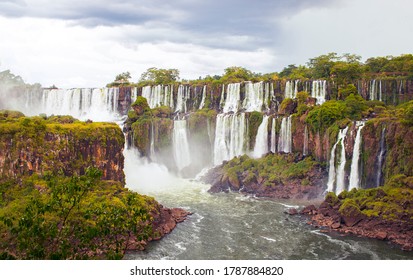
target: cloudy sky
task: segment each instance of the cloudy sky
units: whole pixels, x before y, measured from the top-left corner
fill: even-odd
[[[100,87],[113,80],[116,74],[129,70],[135,82],[148,67],[169,68],[179,68],[182,78],[191,79],[210,74],[222,74],[225,68],[231,66],[243,66],[255,72],[265,73],[279,71],[288,64],[305,64],[310,58],[330,52],[360,54],[364,60],[373,56],[397,55],[413,52],[413,1],[407,0],[186,0],[0,0],[0,72],[8,68],[30,83],[39,82],[46,87],[55,84],[60,87]]]

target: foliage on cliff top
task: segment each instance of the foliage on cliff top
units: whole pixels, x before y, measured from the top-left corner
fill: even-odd
[[[350,95],[346,97],[344,101],[342,100],[333,100],[327,101],[321,105],[313,108],[308,114],[306,120],[313,132],[319,131],[324,132],[331,126],[335,123],[346,119],[353,120],[360,120],[364,117],[368,116],[374,109],[375,103],[369,103],[364,100],[360,95],[351,93]],[[373,108],[369,107],[370,104]]]
[[[148,68],[141,76],[138,85],[141,86],[157,84],[161,84],[165,85],[167,84],[171,84],[179,80],[179,70],[177,69],[159,69],[155,67],[151,67],[153,68]]]
[[[395,221],[408,222],[413,223],[413,177],[408,177],[402,174],[398,174],[393,176],[384,186],[370,189],[354,189],[350,191],[344,191],[337,196],[333,193],[329,193],[325,200],[334,205],[339,205],[339,209],[340,213],[347,213],[351,210],[352,211],[357,210],[361,213],[369,217],[381,217],[382,219]]]
[[[46,134],[49,133],[60,135],[72,135],[80,139],[87,140],[85,139],[104,141],[111,138],[116,139],[120,144],[124,142],[120,127],[113,123],[87,122],[82,122],[77,120],[70,116],[52,116],[47,118],[38,116],[32,117],[26,117],[22,114],[14,113],[12,118],[9,112],[7,118],[2,118],[6,114],[0,115],[0,139],[4,139],[12,137],[24,137],[21,139],[35,139],[41,142],[43,141]]]
[[[277,184],[286,184],[289,180],[296,179],[301,179],[307,182],[310,181],[308,177],[312,169],[318,166],[318,163],[311,158],[307,157],[299,161],[294,154],[269,154],[264,157],[257,159],[253,159],[245,155],[233,159],[224,164],[223,171],[229,177],[245,177],[246,180],[256,180],[261,177],[268,184],[274,183]]]
[[[153,198],[140,195],[124,188],[117,182],[100,181],[101,172],[94,168],[89,168],[84,176],[65,177],[49,173],[41,177],[35,176],[27,177],[19,181],[12,180],[0,182],[0,256],[21,259],[93,259],[100,258],[119,259],[130,246],[132,241],[137,242],[144,240],[153,235],[151,223],[152,219],[151,214],[157,212],[159,206]]]

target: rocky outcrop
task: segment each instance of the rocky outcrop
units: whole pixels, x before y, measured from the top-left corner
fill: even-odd
[[[384,220],[384,219],[377,217],[368,217],[359,213],[353,213],[349,212],[340,214],[338,207],[332,207],[328,202],[323,202],[317,210],[313,205],[314,210],[310,211],[306,208],[301,211],[301,214],[308,215],[310,218],[310,224],[317,227],[322,227],[328,230],[339,232],[345,234],[353,234],[359,236],[389,241],[400,246],[403,250],[412,251],[413,249],[413,222],[395,221]]]
[[[116,124],[94,123],[61,123],[49,121],[37,117],[33,118],[16,118],[0,122],[0,178],[14,178],[35,173],[42,174],[47,171],[60,172],[68,176],[76,174],[83,175],[87,167],[92,166],[99,168],[103,173],[103,180],[114,180],[124,183],[123,167],[124,163],[123,154],[124,138],[120,129]]]
[[[183,209],[179,208],[164,208],[161,204],[157,213],[153,215],[154,220],[152,224],[154,233],[157,235],[152,240],[158,240],[167,234],[168,234],[176,227],[178,223],[185,221],[188,215],[191,215],[191,213]]]
[[[304,160],[296,159],[291,155],[278,155],[268,154],[265,158],[257,160],[250,159],[246,156],[234,159],[210,170],[203,179],[203,181],[212,185],[209,191],[213,193],[233,191],[249,195],[254,195],[260,197],[267,197],[285,199],[291,199],[310,200],[320,198],[323,194],[325,182],[324,183],[326,172],[317,164],[308,159]],[[250,167],[256,165],[256,169]],[[277,158],[272,161],[271,158]]]

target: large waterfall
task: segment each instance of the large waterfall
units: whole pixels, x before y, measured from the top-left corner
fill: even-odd
[[[187,125],[186,120],[174,120],[173,137],[173,153],[176,165],[179,171],[191,164],[191,160],[190,156],[188,140],[187,133]]]
[[[240,104],[240,98],[241,100],[240,93],[240,88],[241,84],[239,83],[234,83],[232,84],[228,84],[227,87],[226,98],[224,102],[223,112],[225,113],[232,112],[237,112],[239,108]],[[221,96],[222,101],[223,100],[223,96]]]
[[[361,131],[364,126],[364,122],[358,122],[356,123],[357,131],[353,151],[351,166],[350,175],[349,186],[349,190],[353,189],[354,188],[360,188],[360,184],[359,171],[360,168],[359,161],[361,149],[362,137]]]
[[[291,116],[287,117],[285,117],[282,119],[280,132],[278,144],[278,151],[288,153],[292,152],[292,141],[291,120]]]
[[[97,121],[112,120],[114,119],[117,113],[117,108],[119,92],[119,88],[112,88],[94,89],[87,88],[83,89],[71,89],[67,90],[61,89],[56,89],[44,90],[41,95],[41,100],[40,107],[36,108],[29,108],[35,114],[44,113],[48,115],[69,115],[82,120],[92,119]]]
[[[177,100],[175,111],[179,111],[181,113],[187,113],[188,108],[187,107],[187,102],[190,98],[190,92],[191,88],[188,86],[181,85],[178,87]]]
[[[296,98],[298,92],[298,88],[299,80],[294,80],[296,81],[288,81],[286,82],[285,91],[285,98]]]
[[[326,101],[327,89],[327,85],[326,80],[316,80],[312,82],[312,86],[311,97],[316,98],[317,102],[315,102],[319,105],[322,104]]]
[[[247,112],[258,111],[260,112],[264,109],[262,108],[267,109],[268,107],[269,91],[264,91],[264,83],[262,82],[257,83],[247,82],[245,85],[245,97],[243,101],[243,107]]]
[[[254,148],[253,153],[254,158],[258,158],[267,153],[268,153],[268,124],[269,116],[264,116],[262,122],[259,127],[258,130],[257,134]]]
[[[236,156],[244,154],[247,150],[247,143],[246,138],[248,134],[246,122],[245,113],[238,114],[218,114],[216,120],[216,125],[214,147],[214,164],[216,165],[220,164],[225,160],[229,160]]]
[[[327,192],[334,192],[334,187],[336,184],[335,193],[338,194],[345,189],[345,164],[346,160],[345,155],[345,148],[344,141],[347,133],[348,127],[340,130],[338,136],[336,143],[333,146],[330,155],[329,168],[327,188]],[[341,143],[341,147],[340,160],[339,165],[336,172],[335,162],[335,158],[336,150],[338,143]]]

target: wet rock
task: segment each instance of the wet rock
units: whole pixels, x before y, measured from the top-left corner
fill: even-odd
[[[317,210],[315,206],[313,205],[309,205],[307,206],[299,212],[301,213],[299,214],[304,214],[311,215],[315,214],[316,210]]]

